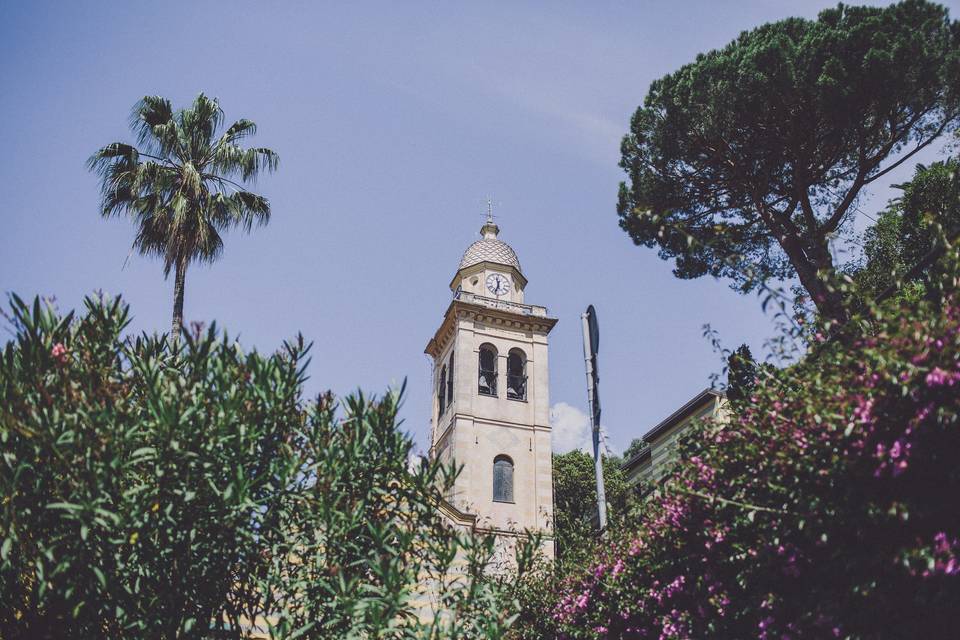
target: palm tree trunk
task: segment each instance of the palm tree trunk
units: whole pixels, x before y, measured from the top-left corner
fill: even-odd
[[[175,272],[174,302],[172,325],[172,338],[174,342],[177,342],[182,332],[185,278],[187,264],[186,260],[178,259]]]

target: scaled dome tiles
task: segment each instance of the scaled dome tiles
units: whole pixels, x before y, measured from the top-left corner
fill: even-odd
[[[464,254],[457,271],[485,261],[513,267],[522,273],[519,261],[515,252],[508,244],[495,238],[483,238],[470,245]]]

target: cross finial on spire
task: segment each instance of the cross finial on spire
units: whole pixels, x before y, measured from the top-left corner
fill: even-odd
[[[491,197],[487,195],[486,200],[486,205],[487,209],[486,214],[486,219],[485,223],[481,229],[481,234],[484,238],[495,239],[499,233],[499,229],[494,220],[493,209],[494,203]]]
[[[500,206],[502,203],[493,200],[493,197],[488,195],[480,202],[486,206],[485,217],[486,215],[486,223],[491,224],[495,223],[495,219],[500,216],[494,215],[493,211],[496,206]]]

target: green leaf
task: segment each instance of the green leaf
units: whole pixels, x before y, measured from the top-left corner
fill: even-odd
[[[95,566],[91,566],[92,570],[96,576],[98,581],[100,584],[101,588],[106,588],[107,582],[106,577],[103,572],[99,567]]]
[[[83,507],[81,505],[63,502],[58,502],[54,503],[50,503],[46,505],[46,509],[54,509],[63,510],[71,512],[76,512],[82,510]]]

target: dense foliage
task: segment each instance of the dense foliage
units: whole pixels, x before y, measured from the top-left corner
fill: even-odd
[[[726,395],[729,400],[734,401],[742,400],[750,395],[758,375],[757,364],[748,345],[742,344],[727,357],[727,378]]]
[[[163,258],[165,276],[173,270],[175,279],[172,336],[178,337],[182,328],[186,270],[191,262],[213,262],[223,249],[222,233],[233,226],[248,230],[268,222],[271,211],[268,199],[245,189],[243,183],[254,180],[261,171],[274,171],[279,161],[277,154],[268,148],[242,146],[243,141],[257,132],[255,123],[245,119],[237,120],[221,133],[224,113],[217,100],[200,93],[189,108],[174,111],[169,100],[158,96],[145,96],[134,108],[130,123],[140,147],[121,142],[111,143],[97,151],[88,161],[88,166],[101,176],[101,214],[105,217],[128,215],[138,227],[133,247],[142,254]]]
[[[553,454],[554,502],[554,532],[558,565],[576,566],[592,553],[598,527],[596,477],[593,456],[581,450],[576,450],[563,454]],[[607,503],[608,529],[619,530],[626,521],[628,513],[635,501],[635,493],[620,467],[621,459],[603,456],[604,488]]]
[[[641,452],[646,445],[646,442],[641,438],[633,438],[625,450],[623,456],[623,460],[626,462]]]
[[[822,12],[816,21],[794,18],[764,25],[744,34],[724,48],[698,56],[696,61],[652,83],[645,101],[632,118],[630,133],[623,139],[621,164],[630,180],[621,185],[618,209],[621,226],[638,245],[658,246],[663,259],[676,258],[675,275],[686,279],[708,274],[730,278],[745,291],[769,280],[796,276],[824,319],[843,322],[849,316],[829,247],[830,240],[850,220],[860,192],[956,125],[960,116],[960,26],[949,19],[946,8],[921,0],[906,0],[885,8],[840,6]]]
[[[37,300],[29,307],[13,297],[12,314],[15,338],[4,347],[0,372],[0,638],[180,638],[245,637],[254,623],[273,637],[336,638],[500,637],[511,616],[496,580],[479,579],[494,550],[491,539],[454,535],[440,521],[435,502],[452,478],[452,471],[430,462],[409,466],[412,441],[397,428],[398,393],[378,398],[348,397],[341,412],[328,394],[309,404],[301,400],[307,349],[301,339],[272,354],[244,353],[237,344],[212,330],[172,346],[165,337],[123,338],[129,311],[120,301],[88,300],[82,317],[62,316]],[[431,587],[450,616],[421,621]]]
[[[896,289],[900,298],[923,296],[928,291],[927,283],[938,276],[929,269],[934,264],[930,259],[942,248],[939,237],[956,238],[960,232],[960,165],[955,158],[925,166],[918,165],[911,180],[903,185],[897,185],[902,191],[902,195],[891,202],[864,235],[864,254],[861,261],[850,270],[860,306],[867,306],[869,302]]]
[[[551,562],[535,558],[530,564],[530,569],[517,577],[513,584],[512,596],[516,596],[519,606],[519,614],[516,624],[512,626],[509,637],[533,640],[550,636],[543,635],[542,622],[551,618],[557,585],[566,577],[575,574],[603,551],[603,541],[598,534],[597,495],[594,461],[592,455],[578,449],[571,452],[553,455],[555,560]],[[608,523],[605,535],[622,535],[629,522],[638,503],[638,493],[630,484],[621,468],[622,460],[615,456],[603,456],[603,466]]]
[[[524,617],[523,637],[608,638],[876,638],[952,637],[960,604],[960,514],[956,500],[960,487],[960,310],[955,295],[938,304],[923,300],[877,312],[859,335],[817,343],[809,358],[789,369],[764,372],[748,396],[735,402],[729,424],[706,423],[683,440],[676,472],[645,504],[635,530],[606,541],[606,551],[561,589],[550,616]],[[957,277],[950,276],[944,286],[956,291]]]

